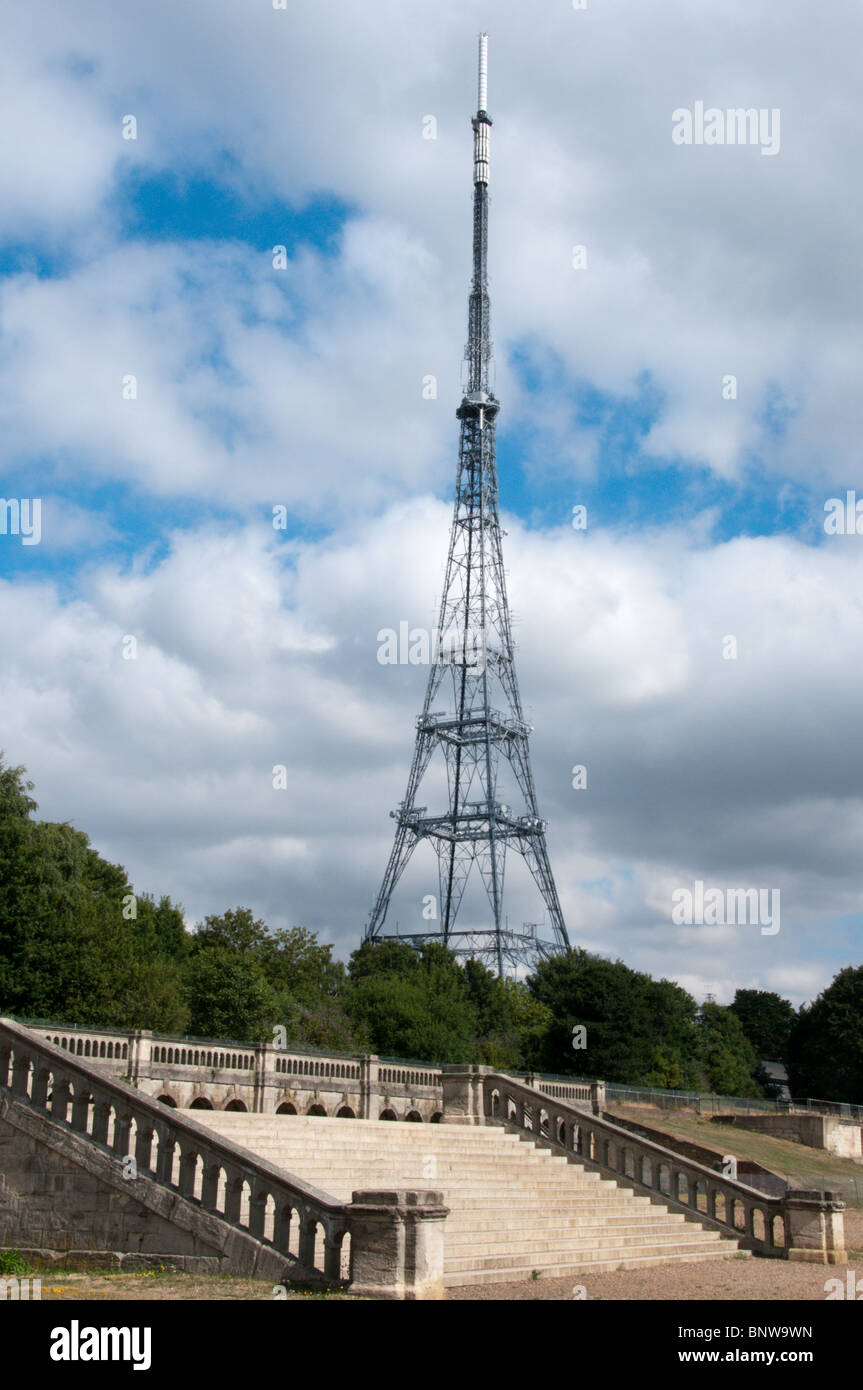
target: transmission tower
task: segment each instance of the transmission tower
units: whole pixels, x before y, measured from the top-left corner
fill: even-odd
[[[539,817],[529,755],[530,725],[524,720],[515,669],[511,626],[502,557],[494,429],[500,404],[490,389],[491,339],[487,268],[489,159],[491,119],[487,113],[487,35],[479,36],[478,110],[474,119],[473,265],[466,354],[467,390],[456,413],[461,427],[453,519],[438,626],[431,648],[431,668],[405,798],[391,815],[398,822],[389,862],[365,932],[365,940],[400,939],[418,948],[427,940],[439,940],[463,957],[477,957],[501,976],[568,949],[569,942],[547,852],[544,821]],[[384,929],[392,894],[418,842],[430,841],[438,859],[440,918],[426,930],[406,933]],[[549,923],[511,931],[502,911],[507,848],[523,855],[541,896]],[[491,913],[488,925],[455,927],[465,888],[474,863],[482,877]],[[421,784],[435,753],[444,755],[449,805],[435,814],[417,803]],[[520,805],[515,808],[498,800],[498,775],[501,758],[510,766]]]

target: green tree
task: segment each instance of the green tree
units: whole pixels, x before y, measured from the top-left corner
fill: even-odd
[[[787,1062],[793,1095],[811,1097],[863,1105],[863,967],[848,966],[839,971],[827,989],[822,992],[810,1006],[802,1007],[792,1032]]]
[[[738,989],[730,1008],[740,1021],[745,1035],[760,1060],[786,1060],[792,1030],[797,1020],[797,1012],[792,1004],[775,992],[751,989]]]
[[[190,1012],[190,1031],[197,1036],[228,1039],[246,1042],[269,1042],[272,1036],[273,998],[264,973],[259,964],[249,955],[222,945],[206,944],[193,950],[185,972],[186,995]]]
[[[643,1084],[649,1074],[653,1059],[651,1028],[649,978],[630,969],[621,961],[612,961],[577,949],[541,962],[527,982],[534,997],[550,1011],[552,1020],[538,1048],[538,1065],[544,1070],[556,1073],[596,1076],[629,1084]],[[586,1029],[586,1048],[573,1048],[574,1030],[579,1024]]]
[[[754,1051],[745,1036],[740,1020],[730,1008],[713,1003],[704,1003],[699,1016],[700,1056],[702,1075],[702,1089],[722,1095],[742,1097],[759,1097],[760,1091],[755,1079],[757,1061]]]
[[[477,1011],[470,999],[465,977],[454,954],[438,942],[427,942],[420,954],[398,942],[364,943],[350,958],[346,1002],[347,1012],[355,1028],[363,1033],[376,1053],[428,1061],[467,1062],[473,1060],[478,1029]]]

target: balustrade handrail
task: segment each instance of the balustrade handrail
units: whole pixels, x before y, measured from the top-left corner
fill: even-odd
[[[344,1215],[349,1205],[277,1167],[261,1157],[223,1138],[187,1116],[181,1115],[124,1083],[99,1073],[95,1075],[87,1064],[91,1059],[80,1059],[9,1019],[0,1018],[0,1039],[5,1038],[12,1044],[15,1053],[46,1063],[56,1082],[71,1074],[84,1083],[95,1101],[105,1094],[112,1099],[122,1116],[151,1124],[154,1132],[164,1133],[169,1141],[191,1141],[203,1162],[216,1159],[227,1168],[239,1169],[242,1175],[263,1180],[264,1186],[274,1187],[316,1212],[331,1218]],[[36,1102],[28,1092],[17,1095],[49,1117],[54,1115],[49,1105]],[[248,1229],[222,1212],[216,1212],[219,1216],[248,1233]],[[147,1176],[159,1182],[156,1171],[148,1171]],[[11,1095],[17,1094],[13,1083]],[[74,1129],[67,1120],[61,1122]]]
[[[670,1160],[682,1170],[691,1169],[704,1179],[739,1191],[747,1197],[780,1203],[782,1199],[765,1197],[759,1190],[750,1187],[738,1179],[731,1179],[699,1163],[656,1143],[617,1126],[604,1117],[596,1116],[563,1100],[548,1096],[543,1092],[515,1081],[505,1075],[496,1073],[486,1077],[487,1093],[502,1083],[508,1088],[520,1090],[532,1105],[547,1109],[550,1107],[569,1111],[582,1124],[610,1134],[631,1148],[645,1149],[660,1156],[665,1161]]]

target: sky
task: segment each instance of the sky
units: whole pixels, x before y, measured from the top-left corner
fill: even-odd
[[[433,625],[448,540],[469,284],[476,34],[489,32],[491,156],[490,263],[503,541],[537,794],[571,941],[727,1003],[737,988],[764,988],[804,1003],[863,953],[863,747],[859,688],[863,617],[863,541],[853,517],[861,476],[860,158],[856,111],[863,14],[851,0],[700,0],[587,0],[440,0],[432,7],[409,0],[152,0],[145,6],[47,3],[8,11],[0,60],[0,404],[3,501],[40,500],[39,542],[0,507],[0,749],[34,779],[41,817],[72,822],[143,891],[181,902],[189,924],[242,903],[275,927],[308,926],[344,960],[358,944],[392,845],[391,809],[403,798],[427,671],[378,661],[380,630]],[[674,895],[695,886],[779,893],[781,926],[674,922]],[[680,143],[673,134],[697,104],[721,114],[739,108],[764,113],[751,140]],[[418,929],[422,896],[437,890],[430,857],[399,910],[400,927]],[[536,919],[535,902],[514,873],[507,905],[510,925]],[[850,494],[850,526],[830,519]]]

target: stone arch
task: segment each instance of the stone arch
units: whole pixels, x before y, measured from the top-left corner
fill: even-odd
[[[442,1123],[443,1117],[442,1112],[437,1111],[431,1115],[430,1123],[437,1124]]]
[[[157,1101],[171,1108],[177,1108],[177,1104],[174,1098],[167,1094],[162,1094],[157,1097]]]
[[[234,1097],[223,1108],[227,1111],[234,1111],[247,1112],[247,1106],[241,1099]]]
[[[202,1095],[195,1098],[191,1103],[190,1109],[207,1110],[212,1111],[214,1108],[212,1101],[207,1097]]]
[[[356,1117],[354,1110],[349,1105],[344,1105],[336,1112],[336,1117],[339,1118],[355,1119]]]
[[[297,1108],[291,1101],[283,1101],[277,1108],[276,1114],[297,1115]]]
[[[327,1114],[326,1108],[321,1103],[317,1102],[311,1105],[307,1110],[306,1114],[312,1116],[326,1116]]]
[[[404,1118],[406,1122],[419,1123],[423,1123],[423,1118],[420,1112],[414,1108],[407,1112]]]
[[[396,1121],[398,1117],[392,1108],[387,1107],[380,1113],[379,1118],[380,1120],[391,1121]]]

